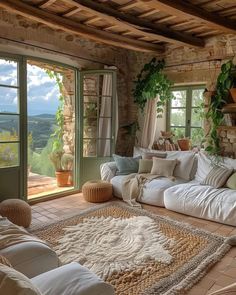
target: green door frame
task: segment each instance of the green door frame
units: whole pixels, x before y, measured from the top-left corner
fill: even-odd
[[[92,176],[94,173],[93,168],[94,170],[94,165],[99,166],[103,163],[110,161],[115,150],[115,116],[114,118],[115,111],[115,107],[116,85],[116,70],[112,69],[105,69],[101,70],[87,70],[79,72],[79,88],[80,106],[79,119],[80,123],[79,124],[80,128],[79,132],[80,136],[79,135],[80,142],[79,140],[78,158],[80,162],[79,165],[79,170],[83,175],[78,177],[79,181],[79,188],[81,188],[83,184],[87,179],[91,180],[91,176],[87,177],[85,174],[84,163],[86,159],[90,165],[88,165],[86,170],[86,174],[90,174],[90,172]],[[84,119],[83,121],[84,113],[83,87],[83,77],[88,74],[93,75],[112,74],[112,87],[111,118],[112,122],[111,133],[111,141],[110,157],[98,157],[96,154],[96,157],[84,157],[83,152],[83,141]]]
[[[18,170],[19,177],[18,181],[19,185],[17,188],[18,192],[18,198],[22,199],[27,201],[27,152],[28,144],[27,137],[28,139],[27,116],[27,60],[33,60],[60,66],[73,70],[75,75],[75,114],[79,114],[78,91],[78,68],[55,61],[26,55],[8,54],[0,51],[0,58],[8,58],[12,60],[16,60],[19,65],[18,71],[19,77],[19,100],[20,104],[19,111],[20,116],[19,131],[20,142],[19,153],[19,166],[3,168],[0,168],[0,175],[2,171],[6,171],[10,173],[14,170]],[[70,193],[78,191],[78,179],[77,175],[78,171],[78,160],[77,157],[75,161],[74,174],[74,188],[65,192]],[[75,120],[75,147],[78,143],[78,120]],[[66,193],[62,192],[60,193],[52,194],[45,196],[45,198],[59,196]],[[35,197],[33,201],[37,200]],[[75,155],[77,154],[75,151]]]

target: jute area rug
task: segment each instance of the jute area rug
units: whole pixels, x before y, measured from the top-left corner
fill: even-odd
[[[48,226],[42,229],[34,231],[37,236],[51,244],[63,264],[76,261],[83,265],[114,286],[117,295],[162,294],[168,295],[184,294],[203,276],[211,266],[222,258],[231,247],[225,238],[210,233],[170,219],[161,217],[141,209],[132,208],[122,204],[112,203],[90,209],[81,214]]]

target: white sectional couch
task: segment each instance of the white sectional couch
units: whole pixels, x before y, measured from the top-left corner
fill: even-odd
[[[165,177],[155,179],[145,185],[142,195],[138,200],[139,202],[151,205],[165,207],[170,210],[200,218],[202,218],[230,225],[236,226],[236,190],[225,188],[216,189],[210,186],[201,184],[212,168],[212,161],[203,153],[195,154],[192,152],[167,152],[167,159],[178,159],[181,163],[174,169],[175,182]],[[122,186],[122,182],[126,175],[116,175],[116,166],[114,162],[101,165],[101,175],[102,179],[112,182],[114,195],[121,198]],[[225,158],[221,165],[230,168],[236,169],[236,160]],[[146,152],[156,153],[160,151],[149,150],[141,148],[134,148],[134,156],[141,155]]]

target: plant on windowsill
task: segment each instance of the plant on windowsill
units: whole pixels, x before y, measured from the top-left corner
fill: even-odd
[[[162,71],[163,71],[165,64],[164,60],[157,60],[154,57],[149,63],[145,64],[143,68],[139,74],[138,73],[137,80],[133,82],[135,83],[135,87],[133,91],[134,101],[138,106],[141,110],[143,112],[146,104],[149,99],[154,99],[157,97],[159,98],[156,105],[157,117],[161,117],[165,106],[167,102],[174,98],[171,91],[171,87],[173,83],[164,75]]]
[[[210,102],[209,108],[204,117],[211,122],[211,128],[207,137],[207,145],[205,149],[210,156],[216,155],[216,156],[221,154],[220,139],[218,135],[218,127],[223,123],[224,115],[221,110],[222,110],[223,106],[229,102],[229,93],[230,89],[234,86],[236,81],[235,76],[235,66],[232,61],[229,61],[223,64],[221,68],[221,72],[218,77],[215,92],[211,97]]]

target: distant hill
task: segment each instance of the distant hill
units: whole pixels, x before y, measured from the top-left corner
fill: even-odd
[[[32,135],[33,141],[32,145],[33,149],[41,149],[46,146],[47,142],[50,137],[51,134],[53,133],[56,126],[55,117],[55,115],[49,114],[42,114],[38,115],[28,116],[28,132],[33,134]],[[3,132],[5,131],[12,132],[15,130],[19,130],[18,129],[17,123],[18,117],[16,116],[5,115],[0,117],[0,131]]]

